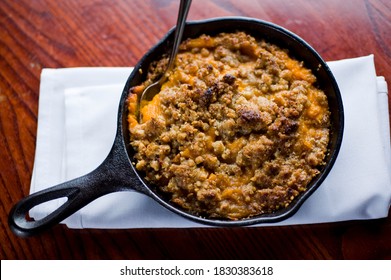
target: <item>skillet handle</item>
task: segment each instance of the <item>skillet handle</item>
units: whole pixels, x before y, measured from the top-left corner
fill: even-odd
[[[109,193],[132,189],[140,192],[140,184],[126,160],[116,155],[116,151],[112,151],[103,163],[96,169],[90,173],[81,177],[72,180],[32,194],[19,201],[10,211],[8,221],[10,227],[13,233],[21,237],[27,237],[32,236],[59,223],[97,198]],[[27,219],[29,211],[34,207],[41,204],[59,198],[67,198],[67,201],[51,213],[40,220]]]

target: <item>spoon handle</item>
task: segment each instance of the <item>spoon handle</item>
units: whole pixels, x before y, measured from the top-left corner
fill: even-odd
[[[177,22],[175,31],[174,44],[170,54],[169,60],[166,71],[165,72],[166,74],[172,69],[175,62],[175,58],[177,54],[183,33],[186,22],[186,20],[191,4],[192,0],[181,0],[179,9],[178,14]],[[161,85],[165,80],[167,75],[163,75],[159,82]]]

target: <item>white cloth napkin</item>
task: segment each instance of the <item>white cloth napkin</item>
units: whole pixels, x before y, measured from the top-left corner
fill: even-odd
[[[345,132],[339,157],[329,175],[316,192],[306,201],[295,215],[288,219],[272,225],[304,224],[380,218],[387,217],[391,199],[391,160],[387,85],[383,77],[376,77],[373,55],[337,61],[328,63],[336,78],[342,94],[345,112]],[[110,149],[114,138],[119,98],[131,68],[69,68],[65,69],[43,69],[41,77],[37,141],[34,167],[31,185],[31,193],[85,174],[93,170],[103,161]],[[139,228],[202,227],[203,225],[189,221],[172,213],[144,195],[131,191],[110,194],[94,201],[64,221],[69,228]],[[36,206],[29,212],[33,218],[39,219],[51,212],[63,202],[59,199]]]

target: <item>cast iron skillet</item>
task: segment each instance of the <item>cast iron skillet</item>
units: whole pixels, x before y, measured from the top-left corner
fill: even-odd
[[[140,60],[126,82],[119,105],[116,136],[111,151],[101,165],[89,174],[33,194],[23,199],[14,206],[9,215],[9,226],[16,235],[27,237],[38,233],[60,222],[97,198],[113,192],[132,190],[145,194],[173,212],[191,220],[204,224],[215,226],[247,226],[255,224],[276,222],[287,218],[295,213],[306,199],[316,190],[328,174],[336,159],[342,140],[344,119],[343,108],[339,89],[329,68],[316,51],[303,40],[296,35],[285,29],[274,24],[252,18],[233,17],[229,18],[218,18],[187,23],[183,37],[197,37],[204,33],[212,35],[222,32],[244,31],[258,38],[262,38],[281,47],[289,50],[290,55],[301,61],[317,76],[318,86],[326,92],[331,112],[331,135],[326,162],[319,175],[314,178],[308,186],[308,190],[300,195],[286,208],[271,214],[265,214],[245,219],[235,221],[200,217],[186,212],[173,204],[153,187],[148,185],[137,172],[132,163],[133,151],[129,144],[129,136],[127,118],[126,100],[131,87],[139,84],[145,80],[148,66],[152,62],[160,59],[162,54],[169,52],[173,38],[173,29]],[[67,201],[48,216],[36,221],[27,218],[29,210],[35,206],[48,201],[66,196]]]

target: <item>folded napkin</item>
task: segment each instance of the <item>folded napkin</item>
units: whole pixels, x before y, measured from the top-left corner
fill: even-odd
[[[369,56],[342,60],[328,63],[335,76],[341,91],[345,110],[345,131],[341,150],[336,162],[328,177],[314,194],[306,201],[295,215],[288,219],[272,225],[281,225],[304,224],[380,218],[387,216],[391,198],[391,160],[387,85],[383,77],[376,77],[373,54]],[[125,82],[132,68],[68,68],[66,69],[43,69],[41,77],[37,141],[34,167],[31,185],[31,193],[85,174],[93,170],[104,160],[110,149],[115,135],[118,104]],[[133,191],[109,194],[94,201],[64,221],[69,228],[137,228],[202,227],[203,225],[187,220],[167,210],[148,197]],[[42,204],[31,209],[30,214],[34,219],[40,219],[58,207],[63,200],[59,199]]]

